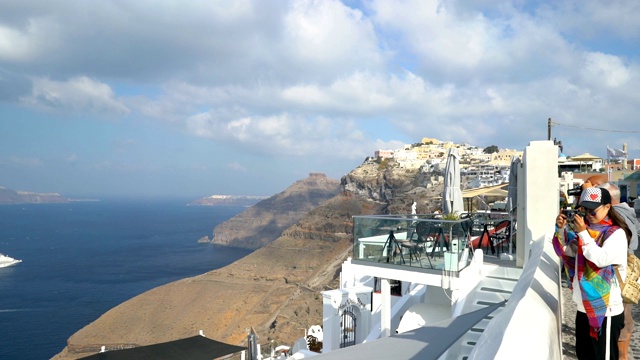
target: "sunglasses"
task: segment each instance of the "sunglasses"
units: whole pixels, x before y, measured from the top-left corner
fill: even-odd
[[[590,210],[588,210],[583,207],[581,207],[579,208],[580,212],[586,215],[589,214],[587,215],[595,216],[598,212],[598,211],[602,206],[602,205],[594,209]]]

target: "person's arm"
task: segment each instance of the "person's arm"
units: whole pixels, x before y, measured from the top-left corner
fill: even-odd
[[[622,229],[618,229],[612,234],[608,238],[601,247],[596,244],[594,238],[593,240],[586,229],[578,233],[579,236],[582,241],[582,248],[584,257],[599,267],[602,267],[610,265],[615,265],[626,264],[627,260],[627,241],[625,233]]]
[[[565,244],[561,244],[564,251],[567,256],[575,257],[577,253],[577,241],[568,239],[577,239],[577,236],[572,236],[573,230],[570,228],[566,228],[568,224],[566,215],[562,214],[562,213],[557,216],[556,221],[556,234],[564,233],[566,229],[566,233],[563,237],[566,242]]]

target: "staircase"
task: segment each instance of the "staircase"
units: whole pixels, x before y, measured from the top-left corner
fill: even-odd
[[[461,309],[455,309],[457,313],[463,314],[477,310],[500,302],[509,298],[522,272],[522,269],[512,267],[496,266],[494,265],[490,271],[468,295],[464,301],[459,303]],[[440,359],[453,360],[466,360],[471,352],[476,343],[491,320],[503,310],[499,308],[479,322],[457,341]]]

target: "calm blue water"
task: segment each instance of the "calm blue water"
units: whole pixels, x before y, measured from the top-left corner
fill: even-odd
[[[138,202],[113,201],[60,204],[0,206],[0,252],[24,261],[18,265],[0,269],[0,359],[48,359],[62,350],[70,336],[111,308],[128,299],[157,286],[224,266],[248,254],[247,250],[196,243],[201,236],[211,236],[214,226],[243,211],[242,207],[204,207],[186,206],[186,201],[157,201]]]

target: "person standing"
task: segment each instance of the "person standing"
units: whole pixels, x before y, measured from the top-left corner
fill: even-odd
[[[624,219],[631,232],[631,236],[628,249],[633,253],[638,247],[638,235],[640,232],[640,224],[635,215],[635,210],[626,203],[620,203],[620,190],[615,184],[609,183],[605,183],[599,186],[599,187],[607,189],[611,196],[611,202],[613,207]],[[632,304],[624,303],[624,314],[625,318],[624,327],[621,332],[618,341],[618,346],[620,354],[619,360],[627,360],[629,357],[629,347],[634,327],[634,321],[632,315]]]
[[[564,214],[559,214],[556,220],[556,232],[552,242],[556,253],[562,260],[568,275],[569,286],[573,291],[572,297],[576,304],[575,336],[576,340],[575,346],[578,359],[617,360],[619,356],[617,342],[621,330],[624,326],[624,310],[620,287],[616,280],[614,265],[616,265],[622,279],[626,279],[626,269],[628,240],[631,234],[624,220],[613,208],[609,192],[604,188],[590,187],[583,190],[577,207],[585,212],[583,216],[579,214],[570,219]]]
[[[638,237],[640,233],[640,223],[635,215],[635,210],[626,203],[620,201],[621,196],[619,187],[617,185],[610,183],[604,183],[604,184],[597,186],[608,190],[611,196],[611,202],[613,207],[624,219],[631,232],[631,237],[629,243],[629,248],[633,253],[637,250],[639,242]]]

